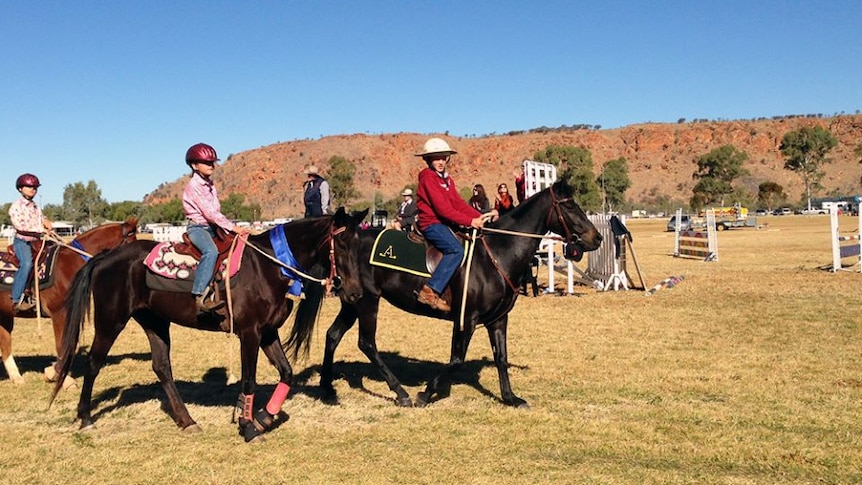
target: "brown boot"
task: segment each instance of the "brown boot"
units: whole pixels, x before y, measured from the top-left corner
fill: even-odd
[[[16,313],[24,313],[32,311],[35,307],[34,303],[26,301],[21,301],[15,305],[15,309]]]
[[[436,310],[447,312],[451,311],[451,308],[447,302],[428,286],[424,285],[418,295],[417,300],[420,303],[425,304]]]
[[[203,295],[195,295],[195,301],[196,307],[199,313],[212,313],[224,307],[225,305],[224,301],[214,301],[210,299],[205,299]]]

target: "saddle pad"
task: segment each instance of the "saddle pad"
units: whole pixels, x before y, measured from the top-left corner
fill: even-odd
[[[372,248],[369,262],[373,266],[379,266],[429,278],[433,269],[428,267],[428,262],[426,258],[426,244],[414,242],[408,238],[405,231],[393,229],[385,229],[377,237]],[[465,250],[465,258],[461,260],[462,265],[466,256]],[[435,257],[434,268],[437,262]]]
[[[193,280],[195,271],[199,263],[197,259],[188,255],[176,253],[173,249],[174,243],[170,242],[163,242],[158,244],[150,251],[143,263],[152,273],[166,279],[185,280]],[[239,239],[233,252],[231,261],[224,260],[220,265],[219,270],[224,278],[233,277],[239,270],[245,244],[243,240]]]
[[[51,287],[54,282],[54,268],[58,246],[52,244],[45,247],[41,261],[37,267],[39,279],[39,289],[45,289]],[[15,274],[18,270],[18,266],[5,260],[0,260],[0,290],[8,292],[11,292],[11,288]]]
[[[146,272],[145,280],[147,287],[153,290],[157,290],[171,292],[175,292],[190,293],[194,283],[193,278],[184,280],[182,279],[171,279],[162,277],[150,271]],[[219,291],[222,292],[225,290],[225,280],[220,280],[216,282]],[[230,286],[233,290],[236,286],[239,278],[232,278],[230,281]]]

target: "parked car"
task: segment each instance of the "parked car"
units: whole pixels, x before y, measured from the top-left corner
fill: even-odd
[[[765,209],[757,209],[755,213],[756,216],[766,216],[770,213]]]
[[[809,209],[805,209],[800,211],[800,214],[807,215],[819,215],[828,214],[828,211],[826,209],[818,208],[813,208]]]
[[[680,230],[686,231],[691,230],[691,217],[687,214],[683,214],[681,217]],[[667,226],[667,232],[674,232],[676,229],[676,214],[669,219]]]
[[[789,208],[785,207],[785,208],[776,209],[773,211],[773,215],[792,215],[793,211]]]

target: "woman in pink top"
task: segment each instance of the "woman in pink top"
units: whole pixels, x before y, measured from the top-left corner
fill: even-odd
[[[213,312],[224,306],[224,301],[215,302],[206,299],[204,294],[212,279],[218,255],[218,250],[213,240],[215,233],[213,226],[220,227],[226,231],[241,234],[248,234],[248,228],[237,226],[222,214],[217,192],[212,179],[218,157],[213,147],[203,143],[199,143],[187,149],[186,162],[192,170],[191,178],[185,188],[182,199],[184,212],[189,222],[187,232],[189,239],[202,254],[196,271],[192,291],[198,311],[202,313]]]
[[[427,240],[444,254],[431,277],[418,294],[417,301],[434,309],[447,312],[452,309],[441,295],[459,266],[464,254],[464,248],[451,231],[450,227],[463,226],[477,228],[482,228],[486,220],[498,216],[495,209],[483,215],[460,197],[454,182],[445,169],[451,155],[457,153],[441,138],[430,138],[424,145],[423,151],[415,156],[421,156],[428,166],[420,172],[417,193],[417,224]]]

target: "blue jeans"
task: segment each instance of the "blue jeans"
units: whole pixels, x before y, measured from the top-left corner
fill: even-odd
[[[423,231],[425,238],[435,247],[444,254],[427,284],[432,289],[439,294],[443,292],[457,269],[460,265],[464,255],[464,247],[446,225],[440,224],[432,224]]]
[[[32,249],[30,243],[16,237],[13,241],[13,247],[15,254],[19,261],[19,266],[13,281],[11,293],[11,297],[14,303],[18,303],[21,299],[26,287],[27,281],[30,273],[33,268],[32,253]]]
[[[215,235],[213,229],[208,225],[188,225],[187,232],[189,239],[202,254],[195,275],[192,291],[194,295],[203,295],[212,278],[218,256],[218,250],[216,245],[213,240]]]

